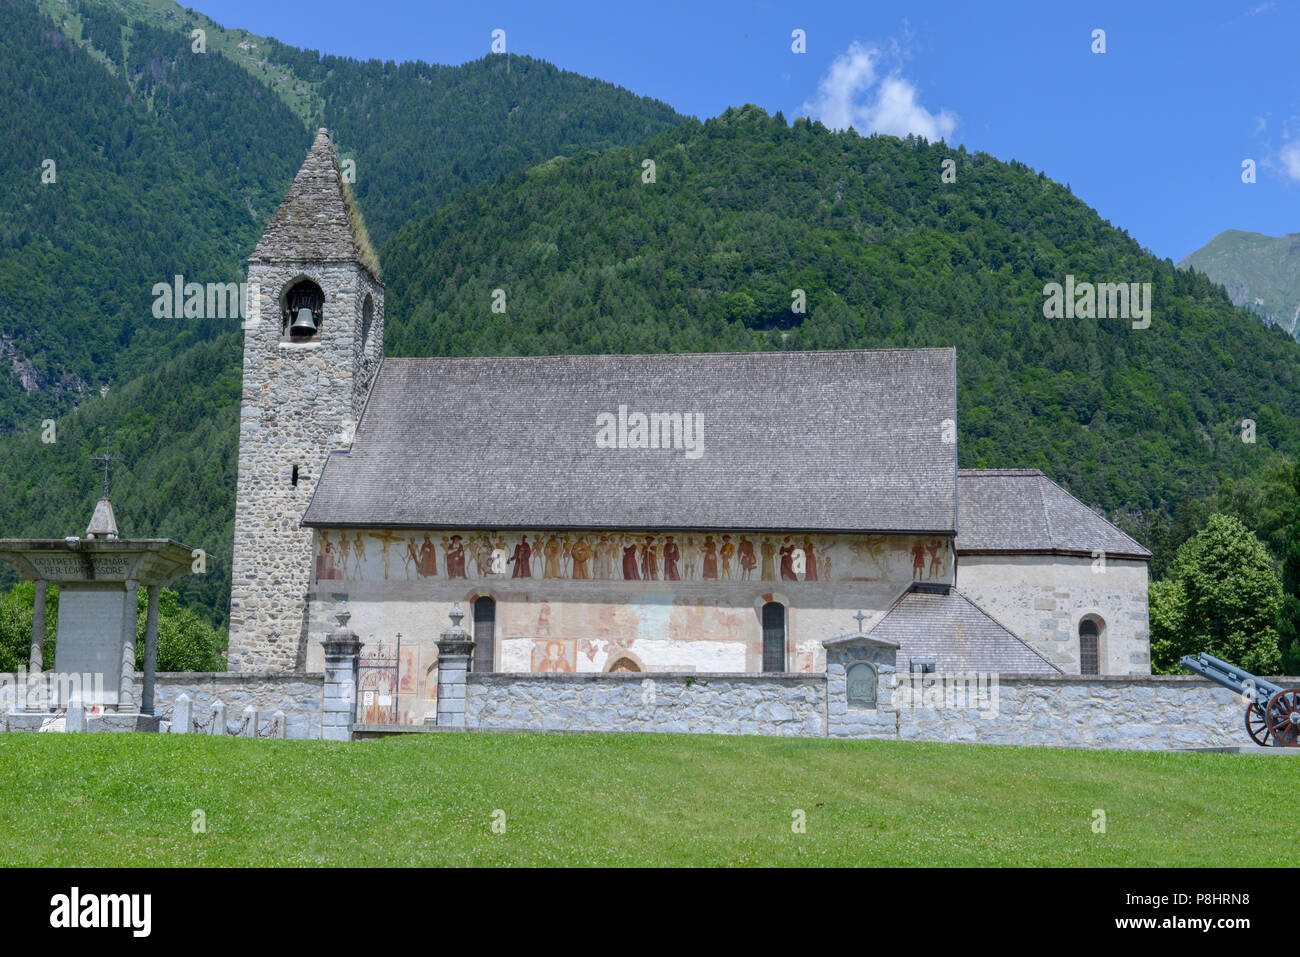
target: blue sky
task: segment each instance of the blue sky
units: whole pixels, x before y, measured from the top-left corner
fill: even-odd
[[[1177,261],[1229,227],[1278,235],[1300,230],[1300,0],[1151,3],[890,3],[886,2],[766,3],[609,0],[565,3],[312,0],[188,0],[214,20],[300,46],[353,57],[461,63],[489,53],[494,29],[505,30],[507,48],[663,100],[681,112],[704,118],[749,101],[786,116],[815,115],[833,125],[925,132],[1045,171],[1157,254]],[[1255,160],[1257,183],[1242,184],[1242,161]],[[793,30],[806,31],[806,53],[791,52]],[[1092,53],[1093,30],[1105,30],[1106,53]]]

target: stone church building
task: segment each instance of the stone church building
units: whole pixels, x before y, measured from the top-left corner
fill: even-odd
[[[321,640],[345,608],[371,662],[391,662],[402,721],[417,722],[434,711],[436,642],[457,602],[475,641],[472,670],[552,674],[611,671],[730,673],[826,671],[826,641],[859,631],[897,644],[898,670],[1110,674],[1148,674],[1147,550],[1038,471],[957,469],[956,353],[951,349],[515,358],[384,358],[384,287],[326,131],[321,130],[281,207],[249,259],[249,284],[261,292],[256,312],[246,320],[229,652],[230,670],[321,670]]]

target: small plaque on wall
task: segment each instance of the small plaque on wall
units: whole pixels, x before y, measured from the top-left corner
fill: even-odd
[[[856,710],[874,710],[877,705],[877,674],[875,668],[866,662],[856,662],[847,668],[846,685],[847,707]]]

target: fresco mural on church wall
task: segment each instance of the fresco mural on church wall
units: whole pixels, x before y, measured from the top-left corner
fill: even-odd
[[[772,600],[788,605],[787,671],[814,673],[825,667],[821,640],[853,631],[859,609],[871,620],[883,612],[912,580],[952,582],[953,562],[950,539],[940,536],[890,535],[807,535],[721,531],[698,533],[633,530],[619,532],[347,529],[315,531],[313,621],[307,666],[321,668],[320,639],[336,626],[332,618],[344,600],[367,650],[403,634],[398,693],[381,708],[378,687],[372,705],[376,718],[398,711],[400,723],[419,722],[435,710],[437,635],[448,626],[452,602],[459,602],[472,630],[474,597],[485,595],[495,599],[493,670],[516,673],[573,674],[609,671],[739,673],[762,671],[762,606]]]
[[[895,580],[947,581],[951,574],[951,550],[946,536],[756,534],[749,532],[533,532],[517,533],[318,529],[315,536],[315,577],[317,581],[413,582],[432,579],[514,581],[518,580],[821,583]]]

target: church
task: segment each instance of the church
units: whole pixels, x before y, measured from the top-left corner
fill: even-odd
[[[321,671],[321,643],[342,610],[363,642],[362,660],[391,661],[403,723],[417,723],[434,710],[438,637],[458,604],[474,641],[471,671],[568,675],[586,672],[824,673],[827,640],[862,632],[896,645],[898,671],[1110,675],[1150,674],[1146,549],[1037,470],[958,469],[956,354],[951,348],[618,356],[384,358],[384,283],[324,128],[248,263],[256,308],[246,317],[228,665],[232,671]]]

